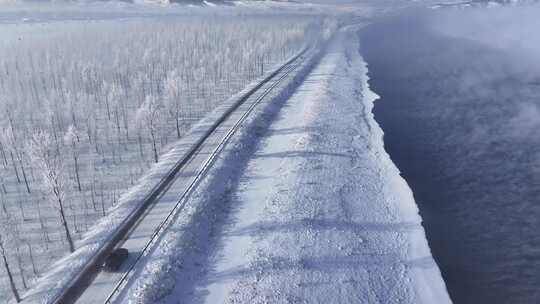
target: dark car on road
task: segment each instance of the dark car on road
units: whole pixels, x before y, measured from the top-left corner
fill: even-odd
[[[117,248],[107,257],[103,265],[103,267],[106,271],[111,272],[115,272],[119,270],[121,266],[125,261],[128,257],[128,250],[124,248]]]

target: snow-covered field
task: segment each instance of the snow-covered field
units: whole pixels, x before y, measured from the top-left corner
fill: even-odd
[[[16,287],[21,293],[56,260],[78,246],[79,242],[99,219],[108,214],[108,209],[121,201],[122,194],[136,182],[168,146],[186,133],[190,126],[230,96],[301,48],[306,41],[312,19],[308,17],[275,15],[251,16],[244,11],[241,20],[234,16],[198,12],[192,15],[171,16],[161,13],[157,16],[99,15],[94,8],[88,20],[77,20],[71,12],[61,21],[48,18],[34,20],[11,18],[13,12],[3,12],[9,21],[0,26],[0,87],[2,91],[0,98],[0,167],[0,181],[1,221],[11,227],[0,232]],[[8,277],[3,266],[0,272],[0,301],[6,301],[12,295],[8,287]],[[110,16],[101,19],[95,16]]]

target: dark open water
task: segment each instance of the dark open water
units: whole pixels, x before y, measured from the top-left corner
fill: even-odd
[[[431,31],[427,22],[421,16],[413,14],[407,17],[394,18],[369,27],[361,33],[362,52],[369,65],[372,89],[383,98],[376,102],[374,113],[385,134],[385,147],[412,189],[420,209],[430,246],[443,275],[454,303],[496,304],[501,303],[540,303],[540,126],[537,115],[540,104],[540,74],[525,70],[512,55],[486,47],[469,40],[445,37]]]

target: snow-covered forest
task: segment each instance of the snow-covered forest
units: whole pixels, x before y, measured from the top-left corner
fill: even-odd
[[[302,49],[311,20],[294,17],[238,17],[195,17],[99,21],[4,25],[0,29],[0,208],[0,255],[6,263],[0,269],[0,302],[24,292],[51,262],[75,250],[79,239],[118,202],[119,197],[167,150],[167,145],[177,140],[197,121],[222,101],[244,87],[274,65]]]

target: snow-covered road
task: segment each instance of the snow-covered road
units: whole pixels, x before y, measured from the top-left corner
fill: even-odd
[[[353,26],[340,30],[326,52],[301,84],[287,100],[268,105],[247,126],[251,132],[243,132],[217,163],[216,171],[194,198],[192,210],[179,217],[176,228],[171,230],[158,249],[149,256],[146,266],[127,297],[134,301],[146,300],[168,303],[450,303],[449,298],[438,268],[431,256],[412,193],[383,148],[383,133],[374,120],[371,111],[376,95],[369,90],[365,63],[359,53],[356,30]]]

